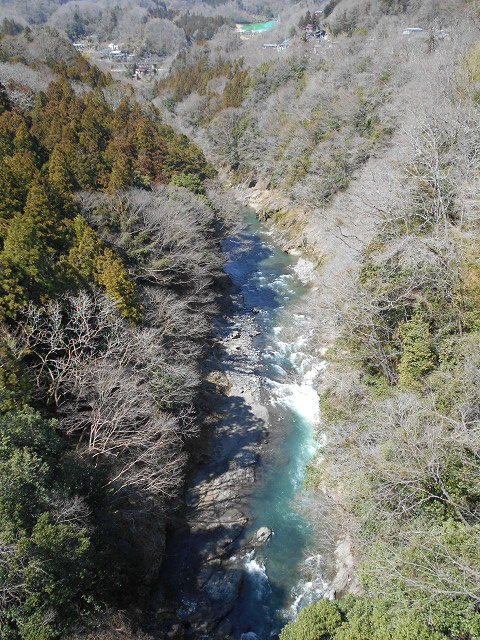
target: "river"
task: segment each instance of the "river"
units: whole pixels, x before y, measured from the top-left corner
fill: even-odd
[[[268,408],[270,437],[269,447],[263,454],[250,504],[251,521],[244,535],[248,540],[260,527],[269,527],[274,533],[268,545],[245,554],[244,563],[246,574],[239,600],[231,617],[238,634],[252,632],[263,639],[277,636],[280,628],[303,606],[321,597],[326,586],[322,578],[322,558],[316,553],[308,554],[317,547],[312,526],[302,514],[301,503],[309,499],[303,490],[305,466],[316,450],[315,435],[319,417],[319,401],[314,382],[327,365],[313,347],[314,321],[311,315],[311,287],[307,284],[308,266],[303,260],[288,255],[276,247],[269,232],[250,214],[246,219],[248,226],[242,238],[224,241],[223,250],[228,260],[225,270],[240,290],[246,308],[258,310],[255,318],[260,334],[254,338],[254,345],[260,354],[261,388],[261,401]]]
[[[245,230],[223,241],[222,247],[226,260],[225,270],[233,282],[231,292],[232,306],[218,326],[218,364],[230,381],[230,393],[218,405],[219,421],[214,424],[204,459],[188,491],[183,524],[177,522],[167,547],[161,578],[162,591],[183,626],[168,636],[201,639],[265,640],[277,637],[282,627],[305,605],[320,598],[326,587],[323,577],[324,561],[318,552],[319,542],[303,508],[308,496],[303,487],[305,465],[316,450],[315,436],[319,418],[319,400],[315,385],[326,366],[315,344],[315,329],[312,308],[312,286],[307,282],[310,265],[303,259],[288,255],[276,246],[271,233],[257,221],[252,211],[245,210]],[[274,532],[267,544],[256,543],[256,531],[265,526]]]

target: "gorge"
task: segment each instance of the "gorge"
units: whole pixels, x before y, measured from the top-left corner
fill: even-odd
[[[233,282],[231,310],[221,322],[215,347],[217,365],[226,377],[227,396],[215,409],[222,418],[213,425],[207,451],[211,463],[201,466],[186,496],[185,532],[179,536],[177,530],[167,547],[161,579],[166,590],[176,594],[177,611],[186,624],[186,637],[255,637],[266,638],[276,634],[297,609],[321,596],[326,587],[322,572],[326,565],[319,555],[308,518],[302,515],[301,497],[306,464],[316,449],[314,437],[320,416],[315,382],[326,366],[320,355],[320,347],[313,342],[314,328],[308,309],[312,302],[308,284],[302,283],[312,275],[307,263],[289,256],[274,246],[270,232],[260,227],[252,212],[247,212],[245,229],[236,236],[224,240],[225,270]],[[263,531],[266,539],[260,540],[257,534]]]
[[[479,259],[480,35],[478,3],[467,0],[336,0],[298,5],[281,0],[144,1],[23,3],[3,0],[0,29],[0,636],[10,640],[267,640],[478,640],[480,636],[480,264]],[[230,20],[262,23],[282,11],[283,45],[239,37]],[[126,51],[104,56],[105,47],[121,43]]]

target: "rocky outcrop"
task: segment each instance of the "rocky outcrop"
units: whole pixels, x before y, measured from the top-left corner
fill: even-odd
[[[260,545],[264,545],[268,543],[270,540],[273,534],[273,532],[270,528],[266,527],[261,527],[256,531],[255,538],[255,543]]]
[[[202,464],[191,480],[185,499],[185,511],[173,522],[172,531],[176,533],[170,537],[159,582],[161,586],[151,607],[156,613],[149,627],[162,638],[196,638],[205,637],[224,640],[230,637],[233,628],[227,618],[239,596],[243,578],[242,556],[254,542],[243,542],[239,554],[239,541],[249,518],[247,499],[254,487],[255,471],[268,430],[268,411],[260,402],[261,378],[256,374],[260,357],[253,345],[253,339],[258,333],[254,310],[245,308],[241,296],[237,294],[234,298],[233,313],[224,319],[220,324],[209,373],[206,377],[206,388],[212,396],[210,404],[219,413],[210,428],[210,433],[199,446],[196,457]],[[265,527],[255,543],[266,544],[273,533]]]
[[[337,599],[347,594],[357,595],[361,595],[362,591],[360,583],[356,575],[356,560],[350,537],[346,534],[337,539],[335,549],[335,573],[334,578],[330,581],[329,586],[324,595],[325,598],[332,600]]]

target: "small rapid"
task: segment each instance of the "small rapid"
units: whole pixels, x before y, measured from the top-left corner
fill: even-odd
[[[314,268],[308,261],[290,256],[276,248],[268,232],[251,216],[247,219],[249,226],[240,242],[233,240],[225,242],[224,251],[229,261],[225,269],[237,287],[247,309],[253,310],[258,331],[253,344],[259,355],[260,398],[269,415],[269,441],[258,469],[255,489],[249,500],[251,519],[243,537],[253,537],[258,529],[266,526],[274,532],[268,543],[249,552],[243,557],[244,579],[238,602],[229,617],[233,624],[235,639],[275,638],[284,624],[306,605],[322,596],[326,587],[322,576],[323,558],[315,551],[316,542],[312,526],[305,515],[304,503],[308,500],[308,494],[304,489],[305,466],[317,448],[315,437],[319,419],[319,400],[315,384],[328,365],[314,347],[314,324],[310,312],[309,286],[307,282]]]

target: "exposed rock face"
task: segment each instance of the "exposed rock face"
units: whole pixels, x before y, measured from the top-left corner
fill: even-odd
[[[211,366],[218,370],[207,377],[208,392],[216,395],[213,404],[219,408],[219,419],[212,425],[210,437],[197,457],[203,464],[192,479],[185,498],[185,513],[174,524],[175,535],[168,544],[160,578],[163,587],[152,604],[157,616],[150,626],[161,638],[203,638],[225,640],[231,637],[232,626],[228,618],[240,594],[244,573],[242,555],[246,549],[238,551],[238,543],[249,518],[246,499],[254,488],[255,470],[268,429],[268,410],[259,403],[261,379],[256,373],[260,356],[253,346],[252,338],[259,333],[252,309],[245,309],[242,296],[238,295],[233,299],[236,310],[219,331],[219,339],[215,348],[216,360]],[[272,534],[271,530],[262,527],[257,543],[266,544]]]
[[[259,544],[263,545],[268,543],[271,538],[273,534],[273,532],[270,528],[266,527],[260,527],[256,532],[255,537],[255,541]]]
[[[347,594],[360,595],[362,594],[361,586],[355,572],[356,568],[355,559],[350,538],[347,534],[338,539],[335,550],[336,569],[336,573],[327,590],[324,595],[325,598],[332,600],[339,598]]]

